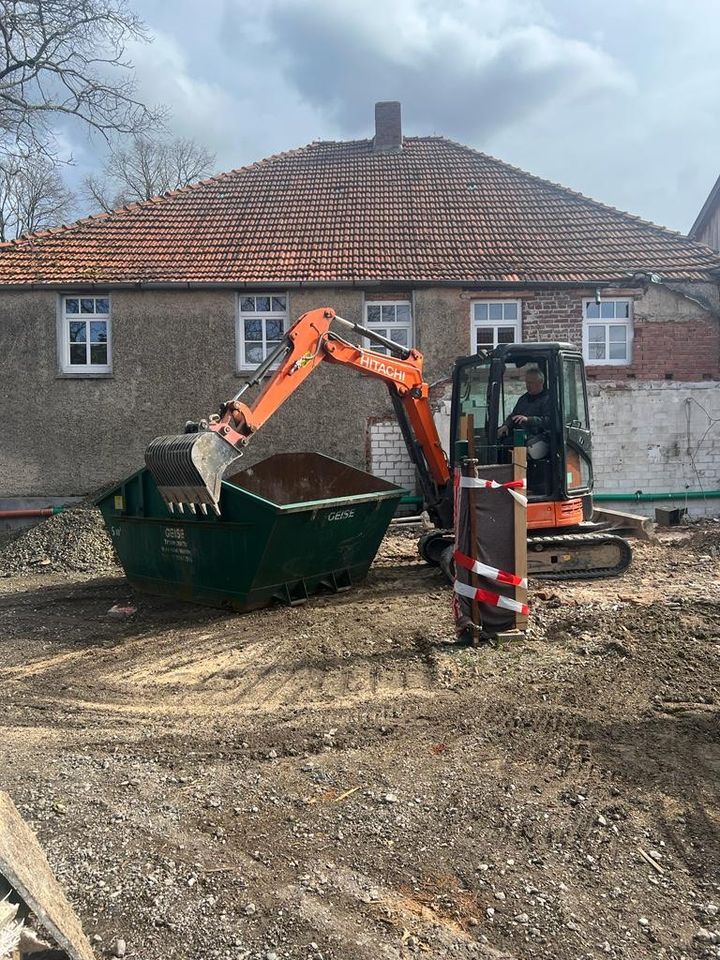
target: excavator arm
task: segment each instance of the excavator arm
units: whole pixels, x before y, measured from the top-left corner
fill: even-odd
[[[276,349],[271,353],[233,399],[223,404],[220,413],[189,427],[184,435],[155,438],[146,449],[145,460],[170,511],[199,508],[205,513],[209,507],[218,513],[222,477],[238,459],[248,441],[322,362],[337,363],[381,380],[387,384],[409,453],[418,470],[426,501],[430,507],[441,502],[449,482],[448,464],[432,415],[428,398],[428,385],[423,378],[423,357],[419,351],[396,344],[375,332],[337,316],[333,308],[321,308],[308,312],[299,318]],[[331,329],[331,325],[356,332],[388,348],[391,355],[365,349],[350,342]],[[251,406],[240,399],[247,390],[259,383],[276,368]]]

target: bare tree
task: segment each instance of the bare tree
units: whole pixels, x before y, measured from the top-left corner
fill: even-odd
[[[107,211],[130,202],[141,201],[187,185],[211,174],[215,161],[215,156],[192,139],[151,139],[137,134],[126,147],[120,143],[111,149],[101,176],[86,178],[85,183],[87,199]]]
[[[130,39],[147,39],[143,22],[128,9],[125,0],[0,0],[0,134],[6,151],[26,152],[49,149],[52,123],[62,116],[75,116],[106,137],[113,132],[135,133],[148,123],[151,113],[136,99],[134,77],[125,56],[125,43]]]
[[[8,154],[0,159],[0,241],[12,239],[24,233],[55,226],[72,217],[75,205],[75,196],[66,186],[55,164],[42,153],[33,157],[20,157]]]

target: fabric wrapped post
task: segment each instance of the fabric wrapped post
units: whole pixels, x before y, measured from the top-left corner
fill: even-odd
[[[453,602],[457,634],[462,634],[472,627],[472,604],[477,601],[483,631],[491,635],[513,627],[518,609],[515,602],[514,572],[515,567],[514,524],[515,501],[511,493],[522,495],[514,480],[514,469],[511,464],[503,465],[481,465],[482,481],[467,477],[473,468],[455,467],[455,517],[456,585]],[[471,542],[470,504],[474,500],[476,543]],[[473,499],[466,495],[469,489],[476,489]],[[507,606],[498,602],[501,597],[511,601]],[[472,565],[457,560],[458,556],[472,561]],[[505,576],[491,576],[489,570],[496,574]]]

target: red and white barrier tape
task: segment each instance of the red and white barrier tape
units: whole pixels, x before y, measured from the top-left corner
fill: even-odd
[[[526,616],[530,613],[528,605],[485,589],[473,587],[456,580],[454,584],[454,591],[461,596],[474,600],[509,610]]]
[[[526,496],[517,492],[518,489],[527,489],[527,484],[525,479],[514,480],[504,483],[499,483],[496,481],[462,476],[460,480],[460,486],[463,488],[505,488],[522,506],[526,507],[528,502]]]
[[[471,558],[457,550],[454,553],[454,561],[461,567],[472,572],[483,576],[496,582],[523,588],[527,588],[528,584],[527,578],[518,576],[498,569]]]

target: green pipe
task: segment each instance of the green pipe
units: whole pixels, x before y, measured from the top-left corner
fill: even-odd
[[[625,501],[648,502],[666,500],[685,499],[696,500],[720,498],[720,490],[711,490],[704,493],[699,491],[690,491],[659,493],[643,493],[639,491],[632,493],[603,493],[593,494],[593,500],[600,502],[621,502]],[[422,497],[404,495],[399,502],[403,505],[416,505],[423,502]]]
[[[681,499],[696,500],[720,498],[720,490],[704,491],[685,491],[662,493],[643,493],[639,491],[632,493],[603,493],[593,494],[593,500],[600,502],[628,501],[645,502]]]

